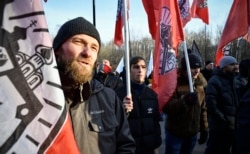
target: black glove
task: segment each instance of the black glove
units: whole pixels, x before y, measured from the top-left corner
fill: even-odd
[[[195,92],[191,92],[187,94],[184,96],[184,98],[185,102],[190,105],[193,105],[197,103],[197,98],[198,100],[197,95]]]
[[[204,144],[207,140],[208,136],[208,132],[206,131],[201,131],[200,134],[200,138],[198,140],[199,145],[200,144]]]

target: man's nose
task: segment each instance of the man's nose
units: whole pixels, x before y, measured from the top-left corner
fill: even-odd
[[[89,57],[91,54],[91,50],[89,46],[84,46],[81,52],[81,55],[85,57]]]

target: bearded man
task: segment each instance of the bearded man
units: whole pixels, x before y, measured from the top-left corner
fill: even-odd
[[[53,42],[53,46],[55,53],[63,90],[65,97],[67,109],[70,115],[74,135],[80,152],[86,154],[98,154],[96,153],[109,154],[134,153],[135,149],[135,142],[131,135],[130,130],[123,106],[121,102],[113,90],[105,87],[98,81],[93,78],[95,65],[100,48],[101,43],[99,34],[95,26],[85,19],[80,17],[68,21],[61,26]]]

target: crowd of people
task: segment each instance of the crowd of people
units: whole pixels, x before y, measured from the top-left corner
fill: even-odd
[[[107,58],[98,63],[97,60],[101,45],[101,39],[98,30],[88,21],[80,16],[64,23],[60,28],[53,42],[53,47],[55,54],[65,99],[66,106],[69,113],[76,142],[80,152],[86,154],[95,154],[99,153],[106,154],[128,153],[143,154],[159,154],[159,147],[165,143],[165,154],[192,154],[196,143],[205,144],[204,154],[233,154],[250,153],[250,135],[249,131],[250,125],[250,84],[248,81],[250,74],[250,59],[243,60],[239,63],[233,56],[225,56],[219,61],[219,66],[215,67],[213,61],[206,61],[204,68],[202,70],[202,63],[197,55],[190,53],[188,55],[192,81],[192,87],[194,91],[190,92],[190,86],[185,57],[182,57],[180,66],[178,70],[177,86],[173,95],[169,101],[163,109],[163,112],[166,117],[165,126],[165,132],[161,132],[160,122],[162,119],[162,114],[159,110],[158,99],[157,94],[147,85],[148,81],[146,77],[147,67],[146,60],[140,56],[135,56],[130,59],[130,83],[126,83],[125,81],[112,71],[112,66]],[[127,94],[126,84],[130,84],[131,88],[131,95]],[[165,133],[165,138],[160,137]]]

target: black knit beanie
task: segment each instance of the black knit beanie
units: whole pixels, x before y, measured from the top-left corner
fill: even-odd
[[[78,34],[85,34],[95,38],[98,42],[100,47],[101,45],[101,43],[100,36],[97,30],[94,25],[82,17],[78,17],[64,23],[60,28],[55,38],[54,37],[53,45],[53,49],[56,50],[67,40],[71,37]]]
[[[189,64],[190,64],[190,68],[194,69],[197,68],[201,68],[201,61],[198,56],[197,56],[194,54],[188,54]],[[185,57],[184,56],[181,60],[181,67],[183,70],[187,70],[186,65]]]
[[[208,60],[205,62],[205,66],[207,66],[209,64],[214,63],[212,61]]]

